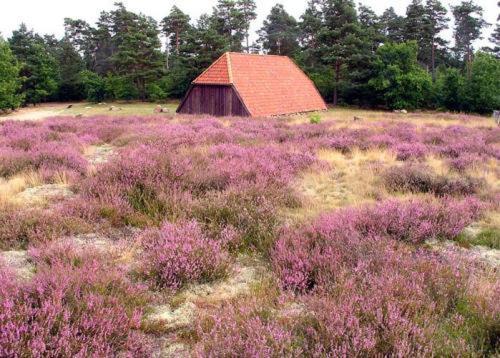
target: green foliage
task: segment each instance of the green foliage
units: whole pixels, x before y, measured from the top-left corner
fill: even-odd
[[[91,71],[85,70],[80,73],[80,80],[84,88],[85,95],[87,100],[93,102],[101,102],[105,97],[105,80],[96,73]]]
[[[18,93],[21,87],[21,79],[19,75],[20,68],[7,42],[0,37],[0,111],[14,109],[18,108],[21,104],[24,97]]]
[[[293,16],[289,15],[281,4],[277,4],[272,9],[259,32],[259,41],[262,45],[263,49],[267,51],[269,54],[273,54],[289,56],[293,56],[299,48],[298,37],[299,30],[297,22]]]
[[[476,40],[480,38],[482,30],[488,24],[483,18],[483,11],[482,7],[475,4],[471,1],[462,1],[462,3],[456,6],[452,6],[452,12],[455,19],[454,35],[455,43],[455,51],[458,56],[470,63],[472,59],[474,49],[472,44]]]
[[[77,100],[82,98],[84,94],[82,84],[80,80],[80,72],[84,70],[84,63],[81,57],[69,40],[66,38],[57,43],[56,56],[58,64],[60,82],[57,96],[59,100]]]
[[[110,74],[104,79],[105,98],[113,100],[131,100],[139,97],[137,88],[134,85],[127,77],[123,76],[114,76]]]
[[[21,65],[21,76],[24,78],[22,90],[25,95],[26,102],[35,104],[46,100],[55,94],[58,88],[59,79],[58,62],[51,53],[42,38],[31,31],[28,31],[25,25],[21,25],[19,29],[13,32],[13,36],[9,40],[10,46],[17,59]]]
[[[409,42],[400,44],[385,44],[377,50],[376,77],[370,80],[370,84],[384,102],[386,106],[392,109],[406,109],[425,108],[429,101],[431,91],[432,81],[430,75],[420,67],[417,61],[417,46],[415,42]]]
[[[152,83],[148,85],[146,89],[147,95],[148,100],[155,102],[165,101],[167,98],[167,92],[163,89],[159,83]]]
[[[496,228],[489,228],[481,230],[477,235],[472,235],[467,233],[463,233],[457,238],[457,242],[462,246],[466,247],[475,246],[482,246],[487,247],[493,249],[500,250],[500,229]]]
[[[467,107],[469,111],[481,113],[492,113],[492,111],[500,108],[500,60],[491,55],[484,53],[478,53],[473,61],[471,69],[470,79],[467,83],[467,96],[468,100]]]
[[[455,68],[443,67],[438,69],[434,86],[435,105],[439,108],[448,109],[454,111],[459,111],[464,109],[465,93],[464,94],[465,78],[461,72],[461,71]]]
[[[311,124],[317,124],[321,123],[321,115],[318,113],[313,113],[309,115],[309,119]]]

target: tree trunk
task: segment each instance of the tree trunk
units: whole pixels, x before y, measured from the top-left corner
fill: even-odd
[[[471,76],[472,56],[472,52],[470,46],[467,49],[467,58],[466,62],[467,70],[467,76],[469,80]]]
[[[333,105],[336,106],[337,106],[338,102],[338,85],[340,78],[340,60],[337,60],[335,63],[335,83],[333,97]]]
[[[250,53],[249,42],[249,34],[247,30],[246,35],[246,49],[247,53]]]
[[[434,82],[435,80],[435,40],[433,35],[432,39],[431,54],[431,62],[432,78]]]
[[[180,42],[179,34],[179,30],[177,28],[176,33],[176,53],[179,54]]]

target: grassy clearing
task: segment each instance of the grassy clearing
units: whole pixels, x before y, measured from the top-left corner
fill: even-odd
[[[436,112],[411,112],[406,114],[383,111],[367,110],[352,108],[339,107],[337,108],[331,108],[324,112],[318,112],[322,122],[335,122],[335,125],[339,127],[347,126],[350,128],[361,128],[367,123],[383,121],[403,121],[419,125],[423,123],[440,126],[459,125],[474,127],[479,126],[496,127],[495,121],[491,118],[483,116]],[[312,116],[316,117],[314,113],[293,116],[291,122],[295,124],[301,124],[310,123]],[[355,117],[359,120],[354,121]]]

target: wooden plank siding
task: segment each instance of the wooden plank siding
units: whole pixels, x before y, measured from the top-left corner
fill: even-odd
[[[249,114],[233,86],[229,85],[204,85],[194,84],[190,89],[176,112],[183,114],[206,114],[216,116],[249,116]]]

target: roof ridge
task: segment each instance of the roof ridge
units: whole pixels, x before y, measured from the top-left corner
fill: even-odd
[[[289,56],[281,55],[260,54],[249,53],[237,52],[236,52],[227,52],[227,54],[245,56],[251,56],[270,57],[274,57],[285,58],[289,58]]]

